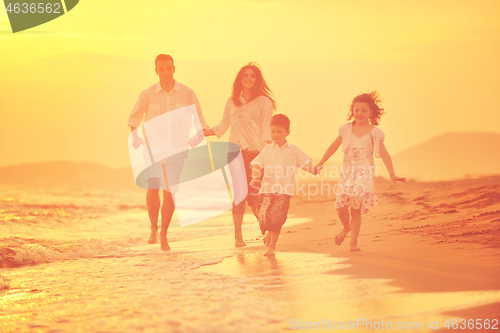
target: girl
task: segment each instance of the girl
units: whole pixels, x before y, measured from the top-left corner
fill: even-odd
[[[222,121],[216,126],[204,131],[205,136],[216,135],[219,139],[231,127],[229,141],[239,145],[242,153],[247,180],[246,186],[248,190],[248,196],[242,202],[232,207],[233,219],[235,231],[235,247],[246,246],[241,232],[246,200],[257,218],[258,212],[258,187],[249,185],[252,178],[252,171],[250,163],[268,143],[272,143],[270,132],[270,120],[275,107],[275,103],[272,92],[263,77],[260,69],[256,63],[250,62],[249,64],[241,68],[234,81],[231,95],[226,104]]]
[[[357,242],[361,224],[361,214],[367,214],[370,208],[378,203],[378,199],[374,191],[374,181],[373,172],[375,168],[374,161],[374,156],[382,159],[389,173],[392,182],[400,181],[406,183],[406,178],[397,177],[394,171],[391,158],[383,142],[385,135],[377,126],[384,109],[379,106],[380,101],[377,91],[367,93],[356,96],[352,101],[348,115],[348,120],[354,119],[354,121],[346,123],[339,128],[339,135],[329,147],[318,165],[320,167],[334,154],[341,145],[344,153],[341,178],[339,182],[340,186],[336,186],[336,208],[344,229],[335,237],[335,242],[338,246],[343,242],[347,234],[351,231],[351,238],[350,251],[360,251]]]

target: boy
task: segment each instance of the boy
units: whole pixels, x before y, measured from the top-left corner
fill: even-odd
[[[264,256],[275,256],[275,248],[281,229],[286,220],[290,201],[295,189],[295,180],[296,168],[301,168],[313,174],[318,174],[320,169],[316,168],[311,165],[312,159],[309,157],[297,147],[287,142],[286,139],[290,132],[290,121],[288,117],[282,114],[276,114],[271,119],[270,126],[272,139],[273,143],[263,148],[258,156],[251,162],[252,166],[252,177],[251,186],[257,188],[262,170],[264,173],[261,184],[260,195],[259,223],[262,233],[265,234],[264,243],[268,248]]]

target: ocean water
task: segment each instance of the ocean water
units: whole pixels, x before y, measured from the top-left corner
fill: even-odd
[[[322,329],[335,329],[335,323],[367,321],[376,322],[421,322],[423,327],[404,330],[408,332],[427,332],[429,319],[442,321],[447,318],[441,313],[500,301],[500,291],[478,291],[447,293],[402,293],[382,279],[362,279],[334,274],[336,270],[346,266],[345,259],[318,254],[278,252],[276,258],[265,257],[256,220],[251,216],[245,216],[244,233],[248,247],[241,249],[234,248],[233,229],[230,212],[182,229],[174,218],[169,231],[170,252],[161,251],[158,244],[147,244],[149,224],[144,203],[144,191],[123,191],[9,188],[3,187],[0,193],[0,332],[273,332],[292,331],[314,322],[322,325]],[[307,219],[291,216],[286,224],[304,223]],[[362,325],[355,331],[371,331]]]
[[[148,244],[149,226],[143,190],[133,191],[68,190],[61,188],[34,189],[17,187],[2,187],[0,194],[0,332],[190,332],[211,332],[274,331],[283,321],[282,307],[274,301],[255,295],[254,290],[261,288],[260,284],[249,283],[245,277],[235,277],[203,271],[199,267],[221,263],[223,259],[240,255],[244,250],[234,248],[233,230],[231,214],[227,212],[213,219],[181,228],[174,217],[169,230],[169,241],[173,250],[169,252],[160,251],[159,244]],[[260,231],[254,217],[247,214],[243,231],[249,246],[260,244]],[[291,216],[289,224],[308,221]]]

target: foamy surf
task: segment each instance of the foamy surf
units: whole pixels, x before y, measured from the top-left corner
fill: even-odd
[[[156,249],[134,249],[136,255],[117,257],[111,256],[64,261],[21,267],[14,270],[3,270],[11,282],[11,286],[0,300],[5,311],[5,318],[18,318],[3,322],[3,329],[14,331],[29,331],[39,329],[55,331],[90,332],[142,332],[146,331],[189,332],[214,332],[275,331],[272,327],[283,319],[278,305],[273,301],[264,299],[254,294],[256,287],[245,277],[231,277],[202,271],[198,268],[218,264],[225,258],[234,256],[241,251],[220,244],[218,240],[213,241],[209,248],[206,240],[193,251],[182,249],[166,253]],[[30,304],[37,304],[44,307],[43,316],[41,311],[32,308]],[[190,242],[182,242],[188,250]]]
[[[10,237],[0,237],[0,253],[3,265],[16,268],[0,268],[0,305],[5,310],[0,316],[0,331],[53,332],[240,332],[250,331],[273,332],[281,329],[286,318],[286,303],[271,299],[258,292],[272,285],[259,279],[206,272],[202,268],[216,266],[229,258],[236,257],[247,250],[234,249],[232,214],[228,212],[213,219],[182,228],[174,218],[169,229],[170,252],[161,251],[158,244],[148,244],[149,224],[146,210],[138,208],[144,202],[143,193],[126,197],[120,193],[98,193],[99,200],[92,193],[55,191],[48,192],[14,191],[5,195],[0,212],[0,226]],[[248,239],[255,239],[262,235],[255,220],[249,213],[245,218],[243,232]],[[287,223],[291,225],[309,220],[291,216]],[[248,240],[249,247],[255,242]]]

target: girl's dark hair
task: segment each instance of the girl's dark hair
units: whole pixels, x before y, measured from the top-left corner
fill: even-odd
[[[355,97],[352,102],[350,108],[348,115],[348,120],[351,120],[353,117],[353,108],[355,103],[363,102],[368,104],[371,111],[372,111],[372,115],[370,118],[370,123],[373,125],[378,125],[378,121],[384,113],[385,115],[384,109],[379,106],[380,100],[379,93],[376,91],[372,91],[371,93],[367,93],[361,94]]]
[[[234,81],[232,89],[231,98],[235,106],[241,106],[240,96],[243,89],[242,81],[243,75],[246,69],[251,69],[255,72],[256,76],[256,80],[251,92],[251,97],[250,101],[262,95],[268,97],[271,101],[273,106],[273,110],[277,109],[276,108],[276,103],[274,99],[274,95],[265,81],[262,75],[261,70],[257,63],[251,62],[244,66],[240,69]]]

